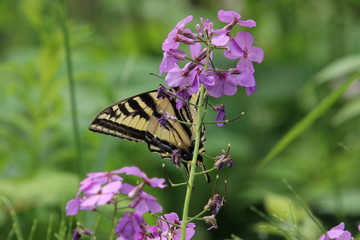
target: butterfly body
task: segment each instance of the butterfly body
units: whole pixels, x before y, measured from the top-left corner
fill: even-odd
[[[176,100],[167,95],[163,98],[157,98],[157,90],[154,90],[136,95],[118,102],[106,108],[96,115],[89,128],[92,131],[114,136],[136,142],[146,142],[150,151],[159,153],[162,158],[169,158],[176,148],[183,160],[192,161],[195,143],[195,136],[196,130],[195,125],[187,124],[176,121],[166,120],[166,127],[160,125],[159,120],[165,112],[183,122],[195,123],[197,118],[197,110],[193,105],[187,104],[179,110],[176,109]],[[204,131],[204,126],[202,126],[201,137],[199,152],[201,153],[205,152],[203,144],[205,140]],[[192,103],[196,103],[198,97],[194,95],[188,100]],[[201,156],[199,156],[197,163],[204,169]],[[211,181],[210,180],[206,174],[207,181]]]

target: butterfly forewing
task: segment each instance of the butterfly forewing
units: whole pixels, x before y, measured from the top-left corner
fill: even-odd
[[[144,95],[148,95],[153,92],[147,92],[118,102],[108,107],[99,113],[94,119],[90,125],[89,129],[93,131],[114,136],[132,141],[140,142],[145,140],[146,131],[149,121],[153,114],[151,108],[141,99],[145,99]],[[150,102],[149,105],[156,105],[156,101],[154,102]]]

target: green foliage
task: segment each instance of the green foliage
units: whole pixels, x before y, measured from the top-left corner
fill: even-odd
[[[233,239],[279,239],[279,229],[297,239],[317,239],[322,233],[300,203],[292,199],[293,195],[280,179],[286,178],[327,230],[345,220],[347,228],[355,235],[360,214],[359,163],[360,112],[359,83],[353,74],[359,70],[360,62],[359,2],[355,1],[234,1],[228,6],[221,1],[139,1],[121,0],[114,1],[65,1],[68,9],[68,26],[73,65],[83,165],[82,172],[113,170],[128,165],[140,165],[151,177],[162,176],[161,163],[165,163],[169,175],[175,180],[183,178],[168,162],[149,152],[144,144],[136,144],[91,133],[87,129],[91,120],[99,110],[118,100],[156,88],[162,80],[148,75],[157,72],[161,59],[161,43],[168,33],[179,20],[191,14],[196,18],[203,16],[214,19],[218,9],[232,9],[240,12],[244,19],[256,19],[255,45],[264,49],[265,55],[264,63],[255,71],[259,92],[248,98],[242,90],[233,98],[213,99],[213,103],[222,102],[227,106],[227,116],[231,118],[244,111],[246,115],[222,128],[208,126],[205,146],[208,155],[217,155],[231,143],[231,154],[234,160],[234,168],[224,170],[228,183],[226,204],[218,215],[219,230],[206,231],[206,226],[197,226],[197,236],[201,239],[224,239],[234,232]],[[66,71],[64,41],[60,24],[59,1],[32,0],[0,1],[0,73],[1,79],[0,110],[0,193],[2,201],[0,205],[0,234],[7,239],[69,239],[75,222],[63,217],[66,201],[75,196],[78,180],[85,178],[76,172],[76,153],[73,135],[69,90]],[[182,189],[167,189],[154,193],[166,210],[181,213]],[[200,186],[194,192],[194,209],[204,206],[212,190],[211,186]],[[108,230],[106,224],[90,215],[83,218],[86,227],[99,233],[99,240]],[[268,223],[248,209],[253,205],[269,216]],[[270,226],[269,221],[278,224],[266,231],[258,226]],[[224,146],[219,146],[217,138],[221,138]],[[208,113],[206,117],[215,118],[214,113]],[[261,169],[255,167],[267,162]]]

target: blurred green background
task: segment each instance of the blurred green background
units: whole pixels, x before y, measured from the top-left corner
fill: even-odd
[[[356,234],[360,216],[360,94],[360,84],[357,80],[343,93],[333,99],[333,104],[324,104],[313,119],[305,122],[293,136],[293,141],[286,138],[272,158],[264,158],[282,137],[333,92],[337,91],[351,75],[360,69],[360,2],[356,0],[331,1],[327,0],[310,1],[282,0],[237,1],[193,0],[120,0],[92,1],[86,0],[66,1],[71,45],[82,156],[80,174],[77,168],[78,162],[72,126],[69,89],[67,77],[63,36],[60,23],[61,2],[41,0],[1,0],[0,5],[0,71],[1,85],[0,104],[0,235],[19,240],[14,231],[14,220],[8,209],[14,209],[23,235],[27,240],[35,218],[37,223],[34,239],[43,239],[51,231],[51,239],[63,229],[60,221],[70,221],[63,216],[66,202],[75,196],[79,181],[90,171],[107,171],[130,165],[138,166],[152,177],[163,177],[161,164],[166,162],[168,174],[175,180],[181,181],[181,174],[165,160],[148,151],[146,144],[138,144],[90,132],[88,126],[92,119],[100,110],[114,102],[139,93],[155,89],[163,80],[148,74],[157,73],[162,57],[161,45],[170,30],[184,17],[192,14],[195,18],[188,26],[192,28],[200,17],[212,19],[217,29],[222,26],[216,18],[218,9],[239,11],[243,19],[255,19],[258,27],[248,30],[255,38],[254,45],[263,48],[265,55],[263,64],[255,64],[258,92],[249,98],[242,89],[233,97],[211,99],[211,103],[225,103],[229,119],[244,111],[246,115],[223,127],[207,126],[205,146],[209,155],[218,155],[230,142],[234,168],[221,170],[216,192],[224,194],[223,180],[227,180],[226,204],[217,215],[219,229],[206,232],[207,225],[198,222],[194,239],[225,239],[234,234],[244,239],[284,239],[284,232],[287,239],[317,239],[323,233],[303,207],[307,206],[327,230],[344,220],[347,229]],[[181,216],[185,188],[168,188],[150,191],[164,207],[165,212],[177,211]],[[96,230],[99,239],[105,239],[110,230],[108,219],[95,217],[95,213],[82,212],[73,221],[80,221],[88,228]],[[201,176],[197,181],[191,204],[191,216],[201,210],[211,196],[213,185],[206,185]],[[219,66],[234,67],[236,62],[219,62]],[[255,207],[267,216],[267,220],[251,209]],[[283,179],[287,181],[302,200],[288,188]],[[216,115],[208,114],[210,121]],[[239,27],[235,31],[245,31]]]

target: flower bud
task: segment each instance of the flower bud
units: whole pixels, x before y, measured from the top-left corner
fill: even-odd
[[[185,36],[181,35],[177,35],[175,39],[177,42],[183,43],[188,45],[195,44],[195,40],[190,38],[186,38]]]
[[[167,51],[167,54],[170,56],[172,56],[179,60],[185,60],[186,58],[186,53],[183,51],[176,49],[171,49]]]
[[[179,30],[178,33],[179,35],[183,35],[184,37],[196,40],[197,39],[197,35],[196,33],[192,33],[191,30],[186,29],[184,30]]]
[[[200,37],[204,37],[204,34],[202,29],[200,25],[198,23],[196,26],[198,33]]]

